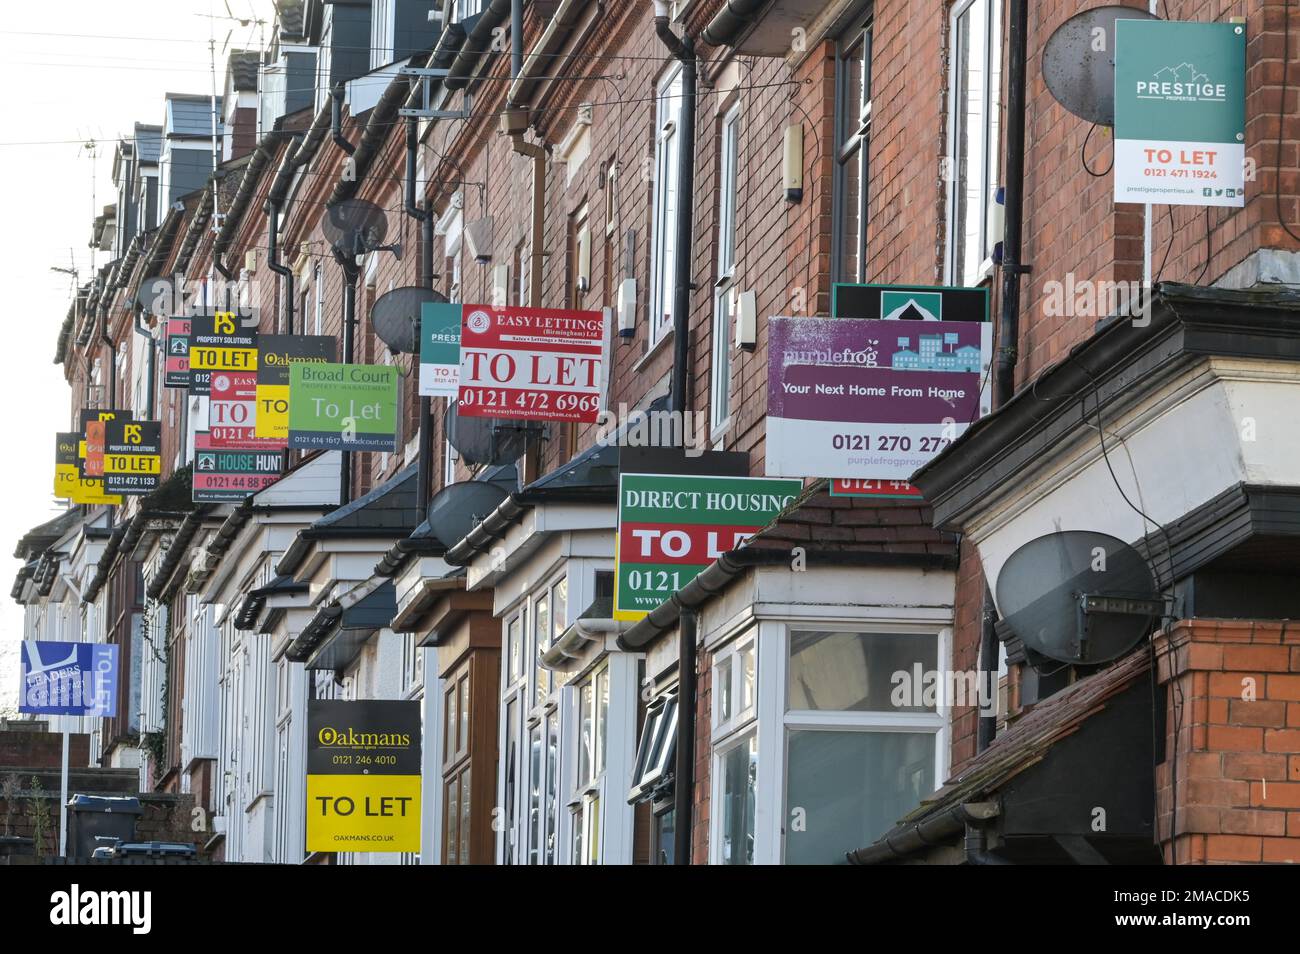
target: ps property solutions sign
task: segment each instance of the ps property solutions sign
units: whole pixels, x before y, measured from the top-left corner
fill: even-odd
[[[1115,142],[1114,197],[1117,202],[1240,207],[1244,205],[1245,159],[1245,83],[1246,37],[1244,24],[1171,22],[1158,20],[1117,20],[1116,25],[1115,78]]]
[[[614,618],[626,620],[638,620],[665,601],[726,552],[740,547],[749,537],[766,526],[802,492],[802,481],[759,478],[661,475],[625,473],[620,475]]]
[[[420,850],[421,741],[420,703],[416,701],[362,701],[310,700],[308,708],[307,811],[306,849],[310,851],[377,852],[415,852]]]

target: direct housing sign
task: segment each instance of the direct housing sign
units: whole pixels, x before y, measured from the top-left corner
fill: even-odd
[[[632,474],[620,474],[614,618],[626,620],[638,620],[665,601],[726,552],[740,547],[756,532],[769,525],[802,491],[802,481],[760,478]]]
[[[420,703],[416,701],[376,701],[309,700],[308,711],[307,806],[306,850],[310,851],[379,852],[415,852],[420,850],[421,734]]]

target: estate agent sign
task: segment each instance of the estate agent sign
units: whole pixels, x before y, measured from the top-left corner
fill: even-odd
[[[1244,24],[1175,22],[1158,20],[1117,20],[1116,25],[1115,76],[1115,138],[1114,197],[1117,202],[1240,207],[1244,205],[1245,161],[1245,81],[1246,37]]]

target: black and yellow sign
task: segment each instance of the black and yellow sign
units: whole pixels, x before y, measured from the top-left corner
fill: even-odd
[[[135,421],[118,418],[107,423],[105,430],[104,463],[104,488],[106,492],[129,495],[143,495],[155,490],[159,486],[161,470],[161,423],[156,421]]]
[[[360,701],[310,700],[308,708],[307,807],[306,850],[310,851],[353,852],[416,852],[420,850],[421,752],[420,702],[414,701]]]
[[[104,493],[102,478],[83,477],[78,466],[78,456],[82,441],[82,435],[75,432],[61,432],[56,435],[56,455],[54,485],[55,498],[68,500],[73,504],[96,505],[117,505],[122,503],[121,496]]]
[[[211,374],[217,371],[236,371],[249,372],[257,370],[257,318],[234,311],[217,311],[211,314],[195,316],[191,319],[188,346],[190,380],[189,385],[191,396],[209,396]]]
[[[336,342],[332,336],[262,335],[258,340],[259,353],[256,384],[256,398],[255,437],[261,438],[288,440],[289,383],[289,366],[291,362],[334,363],[336,353]]]

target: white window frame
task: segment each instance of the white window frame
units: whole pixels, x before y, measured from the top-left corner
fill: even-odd
[[[649,338],[652,346],[665,338],[672,325],[671,305],[674,297],[676,252],[675,248],[677,224],[683,200],[689,201],[689,197],[682,197],[678,177],[678,160],[680,121],[682,106],[682,74],[680,64],[674,64],[659,81],[656,92],[654,166],[651,244],[652,251],[649,320]],[[670,213],[667,201],[670,190],[675,199]]]
[[[945,278],[950,285],[973,287],[992,275],[992,252],[996,237],[992,233],[991,210],[995,199],[1000,173],[1000,116],[1003,0],[958,0],[949,13],[950,69],[948,96],[948,154],[945,160],[947,187],[947,246],[945,256]],[[967,168],[979,182],[974,189],[967,188],[965,221],[958,222],[959,189],[971,179],[962,168],[959,150],[966,131],[966,105],[959,101],[966,84],[959,66],[967,52],[960,40],[960,21],[965,17],[975,17],[983,11],[982,35],[971,37],[971,53],[980,55],[978,60],[971,58],[969,75],[976,77],[983,86],[979,93],[981,122],[978,157],[969,157]],[[968,268],[966,263],[957,261],[959,228],[970,242],[973,225],[980,248],[979,264]],[[990,71],[988,66],[995,61],[998,69]],[[969,165],[977,159],[977,168]]]
[[[323,266],[319,263],[314,266],[313,277],[314,319],[314,334],[318,336],[322,334],[324,301],[323,287],[324,279]]]
[[[858,620],[792,618],[764,619],[713,651],[712,666],[732,658],[752,640],[757,650],[755,669],[756,688],[754,708],[742,708],[726,720],[714,714],[710,757],[712,793],[709,842],[709,864],[722,864],[722,760],[731,749],[757,734],[757,763],[754,864],[782,864],[785,856],[785,824],[787,820],[787,738],[790,729],[819,729],[837,731],[931,731],[935,736],[935,786],[942,785],[950,766],[951,707],[942,699],[933,713],[899,713],[786,710],[790,631],[814,629],[868,634],[933,636],[937,639],[937,661],[941,670],[952,666],[952,626],[928,622],[889,621],[877,623]],[[717,687],[714,683],[714,699],[717,706]]]
[[[738,176],[740,165],[740,104],[736,103],[727,112],[722,121],[719,140],[718,268],[714,299],[713,351],[711,371],[710,425],[711,435],[715,444],[730,425],[731,344],[736,298]]]

